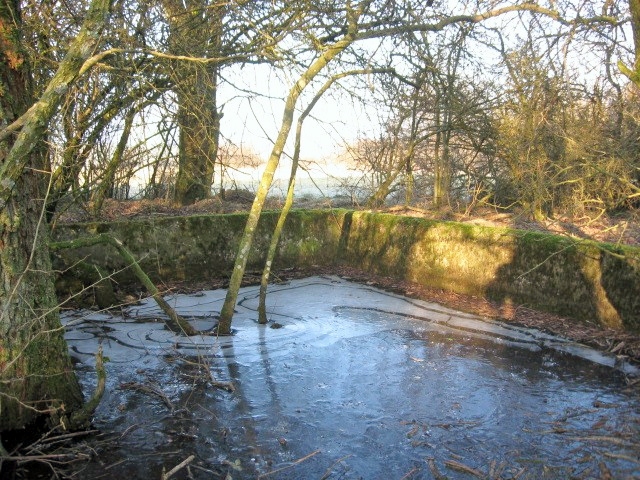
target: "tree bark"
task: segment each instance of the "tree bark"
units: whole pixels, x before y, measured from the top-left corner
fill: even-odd
[[[210,197],[219,141],[220,119],[217,107],[218,64],[214,62],[180,61],[170,61],[170,76],[174,82],[178,106],[177,121],[179,129],[179,167],[176,182],[176,201],[185,205]],[[212,6],[202,0],[184,3],[176,0],[162,0],[170,30],[170,48],[172,54],[187,57],[219,57],[222,35],[224,6]]]
[[[21,127],[15,139],[4,134],[0,152],[0,431],[23,428],[44,415],[53,423],[68,426],[65,417],[82,407],[82,394],[74,374],[59,318],[48,246],[49,232],[44,217],[47,180],[42,174],[45,166],[43,140],[47,126],[69,85],[77,78],[84,63],[96,46],[110,9],[111,0],[92,0],[82,28],[40,99],[34,103],[30,86],[31,76],[27,60],[21,49],[21,20],[18,0],[0,0],[0,91],[0,124],[10,125],[19,120]]]
[[[216,96],[217,88],[217,68],[213,66],[203,66],[194,64],[185,72],[185,78],[178,87],[178,101],[179,105],[178,118],[178,124],[180,129],[179,144],[179,168],[176,183],[176,200],[183,205],[191,204],[211,196],[211,189],[218,148],[219,138],[220,121],[217,110]]]
[[[296,103],[305,88],[330,62],[350,45],[355,40],[358,29],[358,19],[361,13],[348,8],[347,14],[348,30],[343,38],[326,48],[301,76],[290,90],[285,105],[280,131],[275,143],[264,171],[241,239],[227,293],[220,315],[218,327],[218,334],[227,335],[231,334],[231,325],[238,294],[259,218],[276,170],[292,126]]]
[[[627,66],[621,61],[618,62],[618,66],[621,72],[631,80],[636,86],[640,88],[640,0],[629,0],[629,7],[631,15],[631,20],[634,42],[635,61],[631,68]]]

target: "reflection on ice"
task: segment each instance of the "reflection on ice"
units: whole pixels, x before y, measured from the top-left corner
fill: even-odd
[[[200,336],[181,338],[165,328],[155,303],[150,300],[126,309],[122,317],[84,312],[66,313],[67,338],[84,386],[91,389],[93,356],[100,342],[107,358],[108,392],[96,414],[95,424],[105,432],[129,432],[110,453],[114,473],[134,475],[171,466],[193,453],[197,457],[192,474],[199,479],[228,473],[234,478],[250,478],[287,466],[272,478],[320,478],[328,472],[348,478],[399,478],[413,469],[417,478],[430,478],[437,469],[455,479],[452,460],[484,472],[501,467],[505,479],[523,470],[527,478],[576,476],[602,465],[619,477],[639,475],[637,431],[640,425],[636,398],[621,392],[620,373],[612,369],[615,359],[556,337],[492,321],[330,277],[315,277],[270,287],[267,316],[281,328],[257,325],[257,287],[242,289],[233,326],[236,332],[233,337]],[[177,295],[166,300],[201,330],[212,329],[226,292],[218,290],[194,295]],[[158,399],[121,387],[124,382],[154,382],[177,408],[170,413]],[[235,384],[233,394],[210,387],[213,380]],[[592,440],[615,435],[623,441],[605,445]],[[303,463],[288,464],[312,453]]]

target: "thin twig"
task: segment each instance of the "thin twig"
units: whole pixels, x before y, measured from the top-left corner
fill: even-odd
[[[411,477],[413,474],[418,472],[419,471],[417,467],[413,467],[410,471],[405,474],[400,480],[405,480]]]
[[[321,450],[316,450],[305,456],[293,462],[289,465],[265,473],[258,476],[258,480],[259,480],[288,469],[305,461],[321,452]]]
[[[522,467],[513,477],[513,480],[517,480],[518,479],[526,472],[526,468]]]
[[[352,456],[352,454],[349,454],[337,460],[328,468],[320,479],[321,480],[325,480],[331,476],[333,468],[339,463],[340,463],[348,458]]]
[[[22,455],[2,457],[2,460],[6,460],[13,461],[20,463],[35,461],[55,461],[59,463],[78,459],[83,458],[89,459],[91,457],[89,455],[77,452],[76,453],[56,454],[27,455]]]
[[[167,480],[176,473],[180,470],[185,467],[195,459],[195,455],[190,455],[190,456],[170,470],[170,471],[165,474],[162,475],[162,480]]]
[[[161,391],[159,387],[149,384],[146,385],[135,382],[128,382],[120,385],[120,389],[129,389],[136,390],[155,395],[162,399],[163,402],[167,405],[170,410],[174,410],[174,406],[167,396]]]
[[[638,445],[621,438],[606,436],[597,436],[593,436],[573,437],[569,438],[570,440],[579,441],[605,442],[608,442],[616,445],[623,446],[627,446],[631,447],[632,446],[637,447]]]
[[[612,452],[604,452],[604,455],[611,458],[616,458],[635,463],[640,464],[640,460],[637,459],[627,455],[611,453]]]
[[[41,448],[47,448],[59,443],[63,442],[69,439],[74,438],[81,436],[85,436],[90,435],[99,432],[99,430],[90,430],[68,433],[52,437],[42,438],[37,441],[25,449],[27,452],[35,450]]]
[[[475,476],[478,478],[485,478],[485,474],[473,468],[456,461],[452,460],[445,460],[445,465],[452,469]]]

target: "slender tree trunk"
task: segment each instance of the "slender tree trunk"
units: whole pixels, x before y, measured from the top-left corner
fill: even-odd
[[[442,130],[440,108],[436,107],[434,123],[436,131],[436,135],[434,147],[434,174],[433,197],[433,203],[435,208],[440,208],[442,205],[443,192],[442,191],[442,144],[442,138],[443,134]]]
[[[299,117],[297,122],[295,143],[288,189],[286,199],[280,214],[272,236],[265,263],[261,280],[260,294],[259,295],[258,320],[260,324],[267,324],[266,307],[266,298],[270,274],[278,243],[287,217],[293,203],[295,188],[295,180],[299,163],[302,127],[305,120],[322,96],[331,86],[336,80],[350,74],[354,74],[357,72],[350,72],[335,76],[328,80],[318,92]]]
[[[345,37],[327,48],[320,55],[302,75],[291,89],[286,100],[280,131],[275,143],[264,171],[241,239],[225,301],[222,308],[218,328],[218,333],[224,335],[231,334],[231,324],[238,295],[255,232],[264,203],[292,126],[296,103],[304,88],[338,55],[354,41],[357,30],[357,20],[360,14],[350,9],[347,13],[349,27]]]
[[[632,67],[628,67],[621,61],[618,62],[618,66],[621,72],[631,80],[636,86],[640,88],[640,0],[629,0],[629,7],[631,15],[631,20],[634,42],[635,60]]]
[[[82,394],[73,371],[58,313],[48,246],[49,232],[44,217],[47,179],[41,175],[44,168],[44,137],[47,126],[68,87],[78,76],[85,61],[95,48],[110,9],[111,0],[92,0],[82,28],[40,99],[32,105],[29,67],[21,50],[20,13],[18,0],[0,0],[0,57],[0,87],[5,94],[0,96],[0,124],[10,125],[19,120],[21,127],[14,141],[6,129],[0,134],[0,230],[0,431],[23,428],[44,414],[54,423],[61,422],[61,418],[81,408]]]
[[[281,234],[288,214],[293,203],[295,187],[295,180],[298,164],[298,158],[294,155],[286,199],[274,230],[268,251],[261,279],[261,283],[259,295],[258,318],[258,323],[263,324],[267,324],[266,305],[266,299],[269,279],[273,262]],[[299,152],[299,145],[296,146]]]
[[[125,116],[125,121],[122,134],[114,152],[104,172],[101,180],[93,195],[93,204],[91,209],[94,217],[98,216],[101,210],[108,193],[113,187],[116,174],[122,162],[133,124],[133,122],[137,109],[131,108]]]

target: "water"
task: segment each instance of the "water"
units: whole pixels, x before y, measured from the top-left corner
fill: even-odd
[[[535,331],[517,328],[334,278],[316,277],[271,287],[268,306],[270,325],[257,325],[257,288],[243,288],[234,322],[235,336],[179,338],[164,328],[157,307],[150,300],[129,308],[120,317],[86,312],[66,313],[67,337],[82,382],[88,393],[94,387],[93,354],[102,343],[107,362],[108,386],[94,422],[105,436],[94,440],[97,457],[78,472],[78,478],[160,478],[160,474],[194,454],[189,470],[193,478],[382,478],[471,478],[465,468],[487,478],[599,478],[609,471],[613,478],[640,478],[640,408],[635,394],[624,391],[621,372],[612,368],[615,360],[579,345]],[[167,299],[200,329],[212,328],[225,296],[223,289]],[[209,375],[221,382],[232,382],[235,392],[212,386]],[[173,478],[188,478],[184,467]]]

